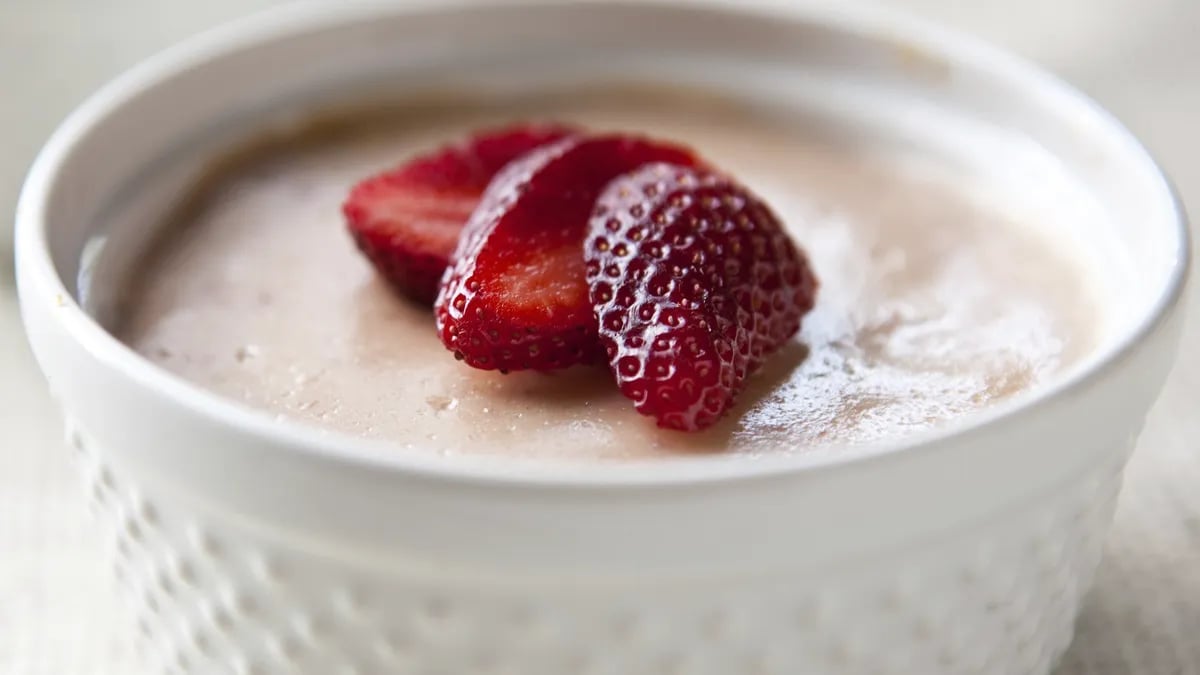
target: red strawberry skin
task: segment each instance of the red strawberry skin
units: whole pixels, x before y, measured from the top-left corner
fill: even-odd
[[[709,171],[655,163],[613,181],[598,199],[585,246],[586,274],[602,347],[620,389],[642,414],[654,417],[660,427],[690,431],[711,427],[731,406],[747,378],[798,331],[803,317],[813,306],[818,284],[804,253],[792,242],[777,217],[754,195],[730,179]]]
[[[356,244],[384,277],[402,294],[426,305],[432,304],[440,282],[463,228],[492,178],[508,163],[538,147],[575,134],[576,130],[561,124],[513,126],[482,131],[461,142],[418,157],[393,170],[368,178],[354,187],[343,206],[343,213]]]
[[[549,371],[599,359],[596,324],[589,299],[582,252],[589,219],[598,195],[613,178],[653,161],[692,165],[698,162],[691,150],[634,136],[614,135],[566,139],[543,147],[508,165],[492,182],[466,228],[435,304],[438,332],[445,346],[468,365],[481,369]]]

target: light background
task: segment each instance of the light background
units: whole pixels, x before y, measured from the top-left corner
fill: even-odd
[[[132,675],[137,672],[121,629],[120,608],[111,598],[99,543],[92,538],[81,493],[61,440],[59,421],[31,359],[19,323],[12,278],[10,217],[0,217],[0,673],[15,675]],[[1132,465],[1098,584],[1086,603],[1075,644],[1057,675],[1200,675],[1200,395],[1200,293],[1194,293],[1182,358],[1150,420]],[[1118,114],[1157,154],[1196,213],[1200,213],[1200,0],[888,0],[914,12],[975,33],[1020,52],[1067,78]],[[0,0],[0,213],[12,214],[19,183],[38,147],[72,106],[111,76],[145,56],[199,30],[273,4],[279,0]]]

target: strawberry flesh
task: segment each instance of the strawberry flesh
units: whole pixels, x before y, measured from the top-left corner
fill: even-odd
[[[654,163],[613,181],[598,199],[585,244],[586,275],[604,354],[621,390],[642,414],[655,417],[660,427],[693,431],[711,426],[731,407],[747,378],[798,331],[802,318],[814,305],[817,283],[805,254],[795,246],[778,219],[757,197],[730,179],[706,170]]]
[[[567,139],[539,148],[507,166],[491,183],[466,227],[435,305],[438,332],[445,346],[467,364],[480,369],[549,371],[599,359],[596,325],[586,283],[582,251],[589,220],[598,195],[612,179],[653,161],[693,166],[698,161],[689,149],[633,136],[617,135]]]
[[[574,129],[561,124],[512,126],[480,132],[461,142],[418,157],[397,168],[364,180],[353,188],[342,208],[349,230],[357,245],[383,276],[402,294],[424,304],[432,304],[442,276],[457,245],[462,230],[490,181],[505,165],[534,149],[577,133]]]

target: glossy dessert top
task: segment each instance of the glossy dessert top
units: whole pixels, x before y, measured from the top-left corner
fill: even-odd
[[[972,411],[1041,382],[1088,350],[1095,317],[1075,264],[1036,234],[1037,224],[1012,220],[998,204],[978,196],[987,186],[969,185],[932,163],[881,148],[869,151],[833,141],[799,121],[690,94],[614,96],[600,92],[505,104],[418,105],[264,143],[222,167],[174,217],[126,294],[119,336],[158,364],[205,387],[288,419],[433,451],[573,458],[646,457],[679,453],[800,451],[827,443],[852,444],[898,437]],[[762,197],[809,257],[822,286],[814,310],[805,317],[800,334],[763,363],[730,413],[706,431],[685,434],[661,429],[634,411],[602,367],[576,367],[551,375],[473,370],[460,364],[441,342],[428,309],[402,299],[378,277],[347,236],[338,210],[352,184],[474,128],[525,118],[562,120],[596,129],[634,130],[684,142]]]

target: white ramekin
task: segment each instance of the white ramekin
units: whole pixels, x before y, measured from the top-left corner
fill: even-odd
[[[305,5],[261,16],[191,41],[136,68],[88,100],[54,135],[31,171],[18,209],[18,274],[28,335],[81,457],[90,494],[111,533],[116,573],[136,609],[144,650],[154,672],[359,674],[660,675],[1046,673],[1069,642],[1076,610],[1100,557],[1125,461],[1177,347],[1188,247],[1184,214],[1159,169],[1127,131],[1083,97],[1035,69],[974,42],[874,10],[709,1],[514,3],[458,1]],[[200,156],[278,112],[326,104],[370,84],[377,93],[432,83],[500,89],[527,86],[533,76],[579,81],[635,68],[640,75],[809,96],[807,105],[842,102],[847,118],[874,111],[898,125],[939,109],[1004,130],[1010,146],[1037,147],[1102,208],[1096,227],[1126,260],[1109,271],[1113,322],[1093,358],[1052,385],[943,430],[855,453],[788,453],[752,460],[714,457],[614,466],[551,466],[409,453],[287,425],[204,392],[156,368],[116,341],[80,306],[77,279],[124,255],[123,238],[150,224],[201,166]]]

